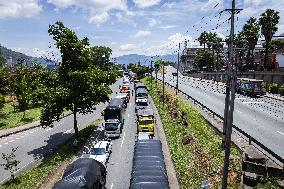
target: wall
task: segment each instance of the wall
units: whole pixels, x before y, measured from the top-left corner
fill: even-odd
[[[271,83],[284,84],[284,72],[244,72],[242,73],[237,73],[238,77],[247,78],[264,80],[266,82]],[[220,72],[218,73],[201,73],[191,74],[190,76],[197,78],[200,78],[209,80],[213,80],[225,82],[226,80],[226,73],[224,72],[220,73]]]

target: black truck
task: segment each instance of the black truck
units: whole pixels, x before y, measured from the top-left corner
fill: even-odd
[[[107,107],[103,110],[103,114],[105,122],[105,136],[110,137],[119,137],[123,126],[124,124],[125,105],[124,100],[119,98],[116,98],[112,99]]]

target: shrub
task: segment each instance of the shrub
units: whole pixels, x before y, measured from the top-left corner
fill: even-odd
[[[281,96],[284,96],[284,84],[280,86],[278,90]]]
[[[275,83],[274,83],[273,84],[272,83],[270,87],[270,91],[273,95],[274,94],[278,93],[279,85]]]

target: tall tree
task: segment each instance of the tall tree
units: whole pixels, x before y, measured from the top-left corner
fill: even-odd
[[[279,23],[280,15],[279,17],[279,12],[271,9],[267,9],[264,13],[262,13],[260,18],[259,19],[259,23],[261,27],[261,33],[263,34],[265,38],[265,42],[264,46],[265,50],[264,64],[264,68],[267,70],[269,70],[273,69],[273,65],[268,65],[268,55],[270,48],[270,43],[273,36],[277,31],[278,29],[277,24]]]
[[[208,33],[205,31],[201,33],[197,40],[199,41],[201,47],[203,45],[205,51],[205,47],[208,37]]]
[[[243,39],[247,41],[248,50],[246,58],[247,65],[249,65],[250,69],[253,69],[254,58],[253,53],[259,37],[260,27],[258,23],[256,18],[252,17],[250,17],[243,27],[243,28],[240,35],[244,38]]]
[[[215,67],[216,57],[211,52],[204,50],[198,50],[196,53],[196,54],[193,61],[193,65],[195,69],[211,72],[213,71]]]
[[[42,113],[41,120],[41,124],[45,126],[51,125],[54,121],[59,120],[61,115],[65,109],[73,111],[74,119],[74,123],[75,137],[78,133],[78,129],[76,116],[78,112],[83,114],[93,111],[95,105],[101,102],[105,102],[109,100],[109,95],[111,92],[109,85],[116,81],[116,75],[107,71],[103,71],[100,67],[101,62],[99,62],[99,58],[103,58],[100,52],[96,52],[102,48],[89,48],[89,42],[88,38],[79,39],[76,35],[74,31],[64,26],[63,22],[57,22],[54,24],[49,26],[48,33],[52,36],[55,41],[55,44],[60,51],[62,60],[58,70],[58,81],[56,86],[49,89],[49,97],[51,98],[46,99],[45,106]]]

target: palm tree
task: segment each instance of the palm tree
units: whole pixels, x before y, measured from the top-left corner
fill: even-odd
[[[264,13],[262,13],[260,18],[259,19],[259,23],[261,27],[261,32],[264,36],[265,38],[265,42],[264,46],[265,50],[264,65],[265,69],[271,70],[273,67],[273,65],[268,65],[268,54],[270,47],[270,43],[273,36],[277,31],[279,27],[275,26],[279,23],[280,16],[279,18],[279,12],[271,9],[267,9]]]
[[[253,17],[250,17],[249,19],[243,27],[243,30],[241,31],[241,35],[243,38],[247,43],[248,50],[246,58],[247,66],[248,64],[251,69],[253,68],[254,59],[253,52],[257,43],[259,37],[260,27],[258,23],[257,24],[257,19]]]
[[[200,45],[200,46],[204,45],[204,51],[205,49],[205,45],[208,38],[208,33],[205,31],[201,33],[197,40],[199,41]]]

